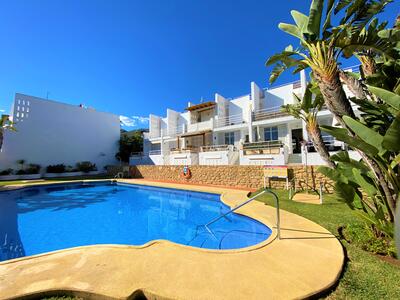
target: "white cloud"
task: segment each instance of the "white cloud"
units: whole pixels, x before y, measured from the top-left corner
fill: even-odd
[[[129,117],[125,116],[120,116],[120,120],[123,126],[128,127],[140,127],[147,126],[149,121],[149,118],[140,116],[133,116]]]
[[[4,109],[0,109],[0,113],[4,113],[6,111]]]

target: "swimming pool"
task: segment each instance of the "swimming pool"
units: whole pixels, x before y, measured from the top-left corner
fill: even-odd
[[[228,211],[229,207],[220,201],[220,195],[171,189],[105,182],[100,182],[29,187],[17,190],[0,192],[0,261],[78,246],[102,244],[142,245],[150,241],[162,239],[189,246],[211,249],[237,249],[257,244],[267,239],[271,234],[271,229],[255,220],[235,213],[230,214],[211,225],[215,237],[205,230],[204,224]]]

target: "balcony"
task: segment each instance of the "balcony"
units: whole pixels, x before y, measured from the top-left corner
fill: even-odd
[[[230,115],[226,117],[216,119],[216,126],[217,128],[235,125],[247,123],[244,121],[243,114],[237,114],[235,115]]]
[[[290,115],[286,112],[282,111],[281,106],[275,106],[277,107],[273,107],[265,109],[258,110],[252,113],[252,120],[254,121],[258,121],[272,119]]]
[[[172,165],[198,165],[199,161],[199,156],[198,149],[192,148],[183,149],[179,149],[175,148],[170,150],[169,160],[169,164]]]
[[[199,159],[199,165],[233,165],[239,163],[239,153],[234,145],[211,145],[209,146],[203,146],[200,148]]]
[[[199,122],[192,124],[188,124],[188,132],[196,132],[203,131],[212,130],[214,126],[213,126],[214,124],[213,119],[209,119],[211,120],[200,122]]]
[[[247,143],[243,144],[243,149],[244,155],[265,154],[280,154],[281,150],[280,150],[284,145],[281,141],[277,140],[275,141],[264,141],[251,143]]]
[[[177,136],[178,135],[183,134],[185,130],[184,125],[180,125],[176,127],[166,128],[159,130],[152,131],[151,129],[147,136],[145,134],[144,138],[146,139],[146,137],[149,139],[156,139],[161,138],[161,136],[168,138],[173,138]]]
[[[271,166],[286,165],[288,158],[288,152],[287,147],[282,142],[277,140],[278,141],[266,141],[251,143],[245,143],[242,150],[240,152],[240,164],[243,165],[273,165]]]

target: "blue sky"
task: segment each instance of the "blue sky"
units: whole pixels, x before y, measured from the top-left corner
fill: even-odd
[[[126,116],[133,127],[147,127],[146,119],[150,113],[164,116],[168,107],[182,112],[188,101],[213,100],[215,91],[229,98],[249,93],[251,80],[263,87],[268,87],[269,70],[263,65],[267,57],[283,49],[286,45],[296,42],[277,28],[278,22],[291,22],[290,10],[295,9],[308,14],[309,1],[204,0],[200,1],[178,0],[139,1],[131,0],[124,1],[78,0],[63,1],[49,0],[19,0],[7,1],[0,1],[0,111],[9,111],[14,94],[18,92],[45,98],[49,92],[49,99],[75,104],[83,103],[99,110]],[[398,1],[387,8],[384,17],[392,21],[398,12]],[[286,73],[279,80],[277,84],[298,79]],[[355,62],[345,62],[349,65]]]

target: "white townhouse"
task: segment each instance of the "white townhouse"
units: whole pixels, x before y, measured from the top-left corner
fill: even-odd
[[[262,89],[252,82],[250,88],[250,93],[233,99],[228,99],[219,94],[215,94],[215,100],[196,104],[189,103],[183,113],[168,109],[166,117],[150,115],[149,132],[144,134],[144,151],[142,155],[135,154],[131,156],[130,164],[185,165],[267,165],[275,166],[305,163],[305,159],[309,165],[320,165],[324,163],[309,141],[304,122],[293,117],[282,111],[281,106],[295,102],[293,94],[301,96],[304,92],[307,83],[304,71],[299,81],[267,89]],[[319,124],[337,125],[332,115],[327,109],[323,109],[318,116]],[[332,136],[324,135],[324,140],[330,151],[338,151],[346,146],[337,141]]]
[[[120,138],[120,123],[119,116],[78,105],[72,105],[17,93],[12,106],[10,117],[15,124],[16,131],[5,131],[3,147],[0,152],[0,171],[7,168],[19,169],[17,160],[24,160],[26,164],[40,164],[43,172],[47,165],[61,164],[75,166],[76,162],[89,161],[96,164],[99,171],[103,171],[104,166],[118,163],[115,156],[119,149],[118,143]]]

